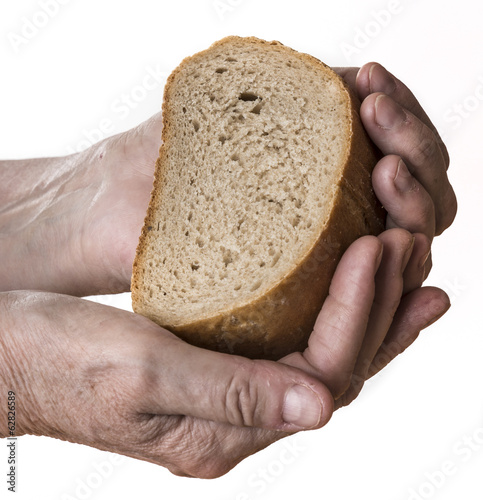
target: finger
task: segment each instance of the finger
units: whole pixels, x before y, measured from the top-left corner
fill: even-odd
[[[369,368],[393,321],[393,317],[399,305],[404,286],[403,275],[411,255],[414,243],[414,237],[409,233],[401,229],[392,229],[382,233],[379,238],[383,244],[383,256],[375,278],[375,294],[364,340],[358,355],[351,379],[350,394],[346,396],[346,400],[353,400],[361,390]]]
[[[361,105],[361,117],[368,134],[384,155],[393,154],[401,156],[412,175],[418,180],[432,198],[435,208],[435,224],[436,234],[439,234],[451,224],[456,214],[456,200],[454,192],[448,179],[442,153],[436,142],[433,132],[414,115],[403,108],[391,98],[381,93],[376,93],[368,96]]]
[[[404,286],[402,294],[404,295],[420,287],[428,275],[431,268],[431,243],[427,236],[421,233],[413,233],[414,243],[411,255],[404,272],[403,277]]]
[[[403,228],[412,233],[424,233],[431,241],[435,233],[435,221],[434,206],[430,196],[416,178],[412,176],[401,158],[395,155],[388,155],[381,159],[374,169],[372,176],[373,187],[376,195],[384,207],[388,214],[387,227],[398,227]]]
[[[365,375],[365,381],[380,371],[415,341],[420,331],[433,323],[443,315],[449,308],[449,299],[441,289],[429,288],[420,288],[402,298],[400,306],[397,311],[390,329],[384,341],[379,348],[370,366]],[[355,396],[349,391],[335,402],[335,411],[351,403]]]
[[[395,155],[388,155],[379,161],[373,172],[373,186],[376,194],[388,213],[386,221],[386,228],[402,228],[414,234],[415,241],[412,253],[404,274],[404,294],[408,293],[421,285],[429,273],[431,266],[430,256],[431,242],[435,232],[435,225],[434,206],[430,196],[417,180],[410,174],[401,158]]]
[[[434,132],[445,161],[447,169],[449,165],[449,155],[446,147],[435,127],[412,92],[408,88],[408,87],[378,63],[370,62],[360,68],[356,67],[334,67],[333,70],[339,74],[362,101],[371,93],[380,92],[390,96],[398,103],[414,114]]]
[[[357,93],[356,78],[358,73],[360,69],[359,67],[334,67],[333,70],[342,77],[349,87],[354,93],[357,97],[358,91]]]
[[[447,149],[440,137],[435,127],[412,92],[408,88],[408,87],[378,63],[370,62],[361,67],[357,75],[354,83],[361,101],[363,101],[369,94],[381,92],[389,96],[401,106],[407,109],[413,114],[433,132],[436,138],[444,160],[447,169],[449,165],[449,157]]]
[[[321,427],[327,423],[332,413],[333,400],[329,391],[320,381],[297,369],[275,362],[259,360],[255,361],[244,358],[202,349],[189,345],[177,339],[168,342],[164,339],[161,346],[152,346],[153,352],[149,373],[150,384],[146,391],[145,404],[140,410],[144,413],[167,415],[185,415],[238,426],[247,426],[288,432]]]
[[[358,354],[363,341],[374,295],[374,278],[382,256],[382,242],[375,237],[365,236],[354,242],[344,254],[333,277],[328,296],[317,319],[306,350],[302,353],[295,353],[283,358],[282,362],[295,366],[319,378],[331,391],[334,396],[345,391],[349,383]]]
[[[431,325],[447,312],[451,304],[448,296],[444,291],[433,287],[420,288],[403,297],[399,308],[396,314],[392,325],[384,342],[379,349],[368,371],[368,377],[372,377],[382,369],[414,342],[418,336],[420,331]]]
[[[428,276],[432,268],[432,255],[430,251],[429,254],[427,256],[424,266],[423,282],[425,281]]]

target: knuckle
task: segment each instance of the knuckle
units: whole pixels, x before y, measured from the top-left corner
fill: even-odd
[[[436,130],[435,134],[437,143],[442,155],[444,163],[445,170],[448,170],[450,165],[451,159],[447,148],[444,142]]]
[[[154,370],[149,369],[147,365],[140,368],[133,368],[125,372],[129,377],[124,385],[126,401],[131,401],[133,405],[138,406],[143,404],[145,400],[145,396],[152,393],[157,384],[156,376]]]
[[[436,235],[442,234],[453,222],[456,216],[457,212],[457,201],[456,196],[452,187],[448,181],[448,186],[445,193],[442,197],[443,201],[439,207],[438,214],[436,222]]]
[[[428,160],[433,158],[436,153],[438,147],[433,135],[426,132],[428,131],[421,131],[420,135],[421,137],[417,144],[412,148],[410,155],[412,163],[419,165],[424,165]]]
[[[153,369],[154,363],[149,352],[148,354],[145,349],[139,349],[139,353],[138,355],[134,349],[133,356],[142,361],[141,362],[132,366],[125,366],[126,377],[124,377],[123,390],[129,400],[133,401],[135,405],[139,404],[140,400],[143,400],[145,395],[151,394],[157,383],[157,373],[155,369]]]
[[[258,370],[255,362],[250,360],[244,360],[239,365],[228,383],[226,393],[225,408],[227,421],[232,425],[243,426],[254,426],[258,420],[258,415],[260,414],[261,398],[255,379]]]
[[[137,342],[133,342],[124,348],[121,355],[124,362],[113,364],[117,369],[113,374],[116,378],[115,385],[119,402],[123,402],[136,413],[149,412],[152,408],[153,400],[160,401],[158,388],[162,385],[160,378],[158,349],[153,348],[158,340],[157,338],[146,335],[146,337],[138,336]],[[165,344],[159,343],[160,348],[166,348]],[[118,375],[123,372],[122,378]]]
[[[353,353],[347,349],[348,331],[347,325],[350,320],[350,310],[345,316],[339,314],[335,314],[333,320],[331,317],[326,323],[327,331],[330,331],[330,341],[324,338],[318,339],[316,350],[323,360],[328,370],[340,372],[341,376],[345,373],[345,368],[351,361]]]

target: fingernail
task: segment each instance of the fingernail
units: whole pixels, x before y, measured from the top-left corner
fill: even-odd
[[[413,177],[410,173],[403,160],[400,159],[397,167],[396,174],[393,180],[394,185],[398,191],[404,193],[412,190],[415,186],[415,182]]]
[[[419,267],[420,269],[424,268],[425,265],[428,259],[430,254],[431,254],[431,248],[421,259],[419,263]]]
[[[410,245],[408,247],[405,252],[402,260],[401,273],[405,273],[404,272],[411,256],[414,246],[415,242],[415,238],[416,237],[412,236]]]
[[[382,244],[380,245],[380,249],[376,257],[375,264],[376,262],[376,267],[379,267],[380,263],[381,263],[383,254],[384,252],[384,248]]]
[[[282,412],[283,421],[289,424],[295,425],[301,428],[308,429],[316,427],[320,423],[322,412],[322,405],[320,400],[316,393],[307,387],[299,385],[295,385],[289,389],[286,394]]]
[[[383,67],[379,64],[373,64],[369,71],[369,85],[371,93],[378,92],[382,92],[388,95],[390,95],[395,91],[397,86],[394,77]]]
[[[406,121],[406,115],[402,107],[400,106],[388,96],[384,95],[380,95],[376,98],[375,105],[375,121],[381,128],[390,129],[399,123]]]

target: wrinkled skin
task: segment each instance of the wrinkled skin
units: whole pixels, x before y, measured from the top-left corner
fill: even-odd
[[[425,113],[408,89],[379,65],[370,62],[358,72],[355,68],[337,69],[360,96],[363,125],[384,155],[374,170],[373,183],[377,195],[388,211],[387,230],[378,237],[364,237],[355,242],[343,256],[305,352],[290,355],[277,362],[249,360],[191,347],[143,317],[58,293],[77,295],[128,291],[132,261],[149,197],[162,124],[159,114],[132,130],[106,140],[81,153],[64,158],[5,162],[1,167],[0,196],[5,202],[0,210],[0,252],[5,266],[0,270],[0,383],[2,391],[15,390],[23,407],[17,421],[17,435],[28,433],[56,437],[158,463],[176,474],[200,477],[218,477],[234,467],[240,460],[289,433],[323,427],[331,417],[333,410],[353,401],[365,381],[413,342],[420,331],[446,312],[450,303],[443,290],[420,286],[431,268],[431,240],[451,224],[456,212],[456,199],[446,174],[449,161],[447,151]],[[303,388],[299,400],[290,400],[287,393],[295,386]],[[24,186],[19,166],[30,169],[29,186]],[[7,433],[3,406],[0,410],[0,436]],[[34,288],[45,292],[11,291]]]

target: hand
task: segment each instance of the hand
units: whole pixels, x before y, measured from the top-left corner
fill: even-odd
[[[16,268],[18,272],[2,276],[2,289],[38,288],[75,294],[106,293],[122,291],[129,288],[131,265],[150,190],[161,129],[161,117],[157,115],[135,129],[106,140],[79,154],[64,158],[27,161],[32,177],[37,179],[37,186],[27,190],[30,197],[22,199],[23,172],[17,172],[18,162],[10,162],[12,182],[3,183],[5,204],[0,213],[0,222],[4,239],[0,238],[0,251],[10,263],[2,269]],[[439,227],[441,232],[451,221],[457,208],[451,186],[446,185],[447,201],[439,197],[439,209],[435,210],[435,203],[415,177],[410,179],[413,188],[403,194],[396,190],[392,180],[395,173],[394,157],[389,156],[380,161],[374,173],[375,190],[388,209],[388,227],[400,226],[416,232],[412,251],[404,276],[404,296],[389,332],[380,330],[377,336],[368,334],[367,341],[380,348],[377,359],[387,361],[386,351],[388,342],[397,354],[414,340],[414,331],[411,327],[433,310],[423,310],[426,303],[440,303],[439,315],[448,307],[444,292],[432,288],[417,290],[430,268],[430,241],[437,225],[435,213],[443,213]],[[373,140],[386,152],[392,144],[398,152],[399,141],[410,151],[417,149],[415,127],[425,128],[414,118],[393,130],[382,129],[374,123],[374,94],[369,94],[363,103],[361,113],[363,121]],[[377,65],[371,64],[363,67],[358,74],[356,69],[339,70],[361,96],[379,88],[388,90],[385,78],[392,79]],[[397,81],[396,97],[430,124],[412,95],[401,83]],[[447,179],[435,161],[429,161],[419,169],[429,172],[429,177]],[[443,144],[438,144],[437,135],[430,136],[431,148],[441,148],[442,157],[448,156]],[[355,374],[352,387],[360,387],[365,377]],[[360,360],[357,372],[371,374],[375,367],[362,368]],[[352,397],[347,393],[338,402],[348,402],[355,394],[351,389]],[[15,214],[15,224],[8,222],[12,206]],[[433,196],[437,198],[438,189],[433,189]],[[384,76],[376,80],[380,69]],[[446,217],[444,207],[446,202],[448,206]]]
[[[412,252],[404,272],[401,303],[394,310],[394,321],[387,332],[368,329],[365,341],[369,352],[376,353],[374,358],[359,356],[349,387],[337,402],[337,407],[349,404],[359,393],[365,380],[375,374],[388,363],[392,353],[405,349],[417,336],[411,328],[406,326],[416,321],[428,301],[435,301],[441,304],[441,316],[449,307],[449,300],[442,290],[435,288],[419,288],[431,270],[431,243],[435,235],[441,234],[452,222],[456,214],[456,197],[446,174],[449,164],[448,152],[432,123],[414,96],[406,86],[377,63],[369,63],[360,68],[335,68],[362,101],[360,115],[365,128],[372,140],[385,156],[377,164],[373,173],[373,185],[377,196],[387,210],[386,229],[402,228],[414,234],[414,242]],[[391,279],[390,273],[383,277],[380,269],[379,280]]]
[[[332,394],[343,394],[356,372],[362,364],[378,368],[373,362],[378,346],[373,345],[367,331],[385,337],[388,328],[398,348],[391,351],[390,359],[399,353],[400,332],[404,332],[406,343],[448,305],[436,297],[421,305],[420,313],[407,322],[403,314],[392,320],[402,292],[403,273],[412,250],[413,238],[405,230],[393,229],[378,238],[369,236],[359,239],[344,254],[332,282],[329,299],[324,304],[305,352],[291,354],[279,362],[253,360],[209,351],[190,346],[144,317],[73,297],[39,292],[12,292],[0,294],[0,391],[15,390],[22,411],[18,413],[17,435],[30,434],[50,436],[91,446],[163,465],[176,474],[210,478],[224,474],[244,458],[290,433],[303,429],[315,429],[325,425],[333,412]],[[5,408],[0,409],[0,437],[7,434]],[[288,391],[295,388],[293,399]]]
[[[68,157],[10,162],[1,166],[0,198],[5,201],[0,209],[0,251],[4,264],[0,271],[0,290],[36,289],[80,295],[129,291],[132,264],[151,189],[155,162],[158,155],[162,125],[161,115],[157,114],[134,129],[102,141],[83,152]],[[407,290],[415,288],[427,275],[431,266],[430,245],[433,236],[442,232],[453,220],[456,210],[455,196],[446,176],[448,155],[433,126],[411,92],[400,82],[374,62],[360,68],[338,68],[339,72],[362,99],[361,118],[371,138],[386,156],[379,163],[374,172],[374,187],[377,195],[388,211],[387,228],[400,227],[417,234],[405,281]],[[393,113],[397,123],[391,128],[379,125],[375,118],[379,115],[389,117]],[[408,177],[400,155],[413,175]],[[397,185],[393,182],[399,168]]]
[[[406,278],[408,289],[414,288],[416,283],[425,279],[431,268],[430,245],[434,236],[440,234],[451,225],[456,215],[457,205],[455,194],[448,179],[449,156],[446,148],[434,126],[411,91],[399,80],[377,63],[369,63],[360,68],[335,68],[362,101],[361,118],[365,128],[372,140],[385,156],[378,163],[373,174],[373,185],[377,196],[388,212],[387,228],[399,227],[425,236],[418,235]]]
[[[84,295],[115,293],[129,290],[133,259],[153,184],[154,165],[158,155],[162,126],[161,115],[157,114],[134,129],[102,141],[83,152],[65,157],[0,162],[0,255],[2,259],[0,270],[0,291],[20,289],[38,289],[80,296]]]

